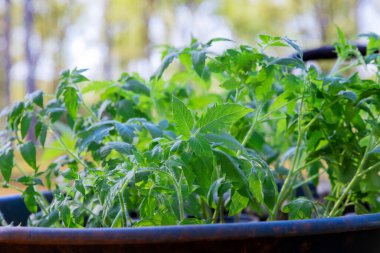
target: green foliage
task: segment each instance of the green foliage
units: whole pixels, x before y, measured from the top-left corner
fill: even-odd
[[[331,73],[321,73],[313,66],[306,65],[298,58],[277,58],[263,53],[267,47],[288,47],[302,55],[302,50],[295,42],[287,38],[261,35],[257,47],[243,45],[216,55],[208,51],[212,44],[229,40],[218,38],[202,44],[194,39],[188,47],[167,49],[160,67],[149,81],[134,75],[123,74],[118,81],[90,81],[84,75],[84,70],[74,69],[63,72],[53,100],[46,101],[47,96],[37,91],[7,110],[7,128],[1,133],[0,166],[4,187],[16,187],[13,183],[24,184],[23,196],[28,210],[35,214],[29,219],[30,226],[67,227],[134,227],[160,225],[204,224],[224,221],[225,216],[234,216],[244,212],[272,220],[277,219],[280,211],[288,214],[289,219],[301,219],[342,215],[346,206],[353,205],[358,213],[379,212],[380,162],[379,150],[380,126],[379,118],[380,102],[379,74],[380,70],[379,58],[374,48],[379,46],[379,38],[369,33],[371,49],[364,58],[357,54],[357,49],[340,33],[339,42],[335,44],[339,57]],[[311,196],[308,183],[318,184],[320,173],[327,173],[333,190],[324,201],[296,196],[297,188],[301,187],[306,196]],[[376,72],[371,79],[362,79],[352,68],[367,64],[376,65]],[[38,190],[41,184],[54,190],[54,200],[48,205]],[[33,171],[15,179],[11,176],[14,169],[21,169],[26,164]],[[95,103],[87,105],[83,95],[89,93],[98,96]],[[55,158],[50,164],[40,161],[40,155]],[[20,154],[25,163],[15,162],[14,157]]]

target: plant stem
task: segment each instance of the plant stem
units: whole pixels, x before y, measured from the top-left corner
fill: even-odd
[[[219,196],[216,208],[215,209],[212,220],[212,224],[216,224],[218,219],[220,208],[221,203],[222,205],[223,196]]]
[[[277,215],[279,210],[289,191],[288,189],[291,185],[293,180],[293,175],[295,172],[297,162],[300,150],[301,143],[302,141],[303,131],[301,128],[301,122],[303,113],[302,112],[304,100],[304,91],[302,97],[301,101],[298,125],[298,134],[296,148],[295,154],[293,160],[292,165],[282,187],[274,207],[273,210],[270,215],[269,220],[273,220],[277,218]]]
[[[82,165],[82,166],[87,167],[87,166],[78,156],[78,155],[73,152],[66,144],[62,139],[60,135],[57,132],[52,124],[48,124],[48,125],[57,139],[60,144],[68,154],[70,154],[76,161]]]
[[[119,201],[121,206],[121,215],[122,213],[121,217],[123,225],[123,227],[127,227],[128,225],[127,218],[127,214],[126,207],[124,201],[122,192],[118,192]]]
[[[252,124],[244,137],[242,143],[240,144],[244,147],[248,141],[252,134],[254,130],[259,116],[263,106],[261,103],[260,105],[259,105],[254,118]],[[238,150],[236,154],[237,158],[241,153],[241,150]]]
[[[95,122],[99,122],[99,120],[92,110],[87,105],[84,101],[83,96],[82,98],[82,105],[85,110],[89,113],[91,117]]]
[[[332,210],[330,212],[328,216],[330,217],[335,216],[341,204],[348,194],[351,189],[355,184],[358,179],[360,178],[360,174],[367,160],[370,147],[372,146],[372,136],[371,134],[369,142],[367,146],[363,157],[355,174],[343,192],[335,203]]]

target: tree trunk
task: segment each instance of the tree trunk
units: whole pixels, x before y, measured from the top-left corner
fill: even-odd
[[[4,79],[4,97],[5,105],[9,105],[10,103],[10,96],[11,98],[10,89],[10,75],[12,63],[11,58],[10,48],[11,38],[11,0],[7,0],[5,1],[6,7],[5,6],[4,27],[4,42],[5,46],[4,51],[4,67],[5,72]]]
[[[30,93],[36,90],[35,78],[36,60],[35,54],[32,49],[33,22],[33,4],[32,0],[24,0],[24,18],[25,40],[25,53],[27,65],[27,66],[26,89],[27,93]]]

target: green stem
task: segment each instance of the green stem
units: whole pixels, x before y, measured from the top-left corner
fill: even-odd
[[[80,164],[85,167],[87,167],[87,166],[78,156],[78,155],[73,152],[66,144],[62,139],[60,135],[58,133],[53,126],[54,125],[49,124],[49,126],[53,133],[56,137],[56,138],[60,144],[68,154],[69,154]]]
[[[82,105],[85,110],[89,113],[91,117],[95,122],[99,122],[99,120],[92,110],[87,105],[84,101],[83,97],[82,99]]]
[[[303,185],[308,183],[314,179],[324,174],[325,173],[327,172],[325,170],[321,172],[312,176],[292,187],[292,190],[294,190]]]
[[[335,63],[330,72],[329,71],[329,76],[330,76],[334,75],[339,68],[340,66],[343,62],[344,61],[340,58],[338,58],[335,62]]]
[[[377,163],[371,166],[367,169],[359,173],[358,177],[360,177],[373,170],[380,166],[380,162]]]
[[[244,137],[242,143],[240,144],[244,147],[248,141],[252,134],[255,128],[257,121],[262,109],[263,105],[261,103],[258,107],[258,108],[253,121],[249,129]],[[236,154],[237,158],[241,153],[243,151],[239,150],[238,150]]]
[[[121,217],[123,225],[123,227],[127,227],[128,226],[127,217],[126,205],[125,205],[122,192],[118,192],[119,201],[121,206]]]
[[[296,147],[295,156],[294,154],[292,165],[286,178],[280,192],[274,207],[273,210],[270,215],[269,220],[273,220],[277,218],[277,215],[282,203],[286,198],[289,191],[290,186],[292,185],[293,177],[296,167],[300,150],[302,140],[303,132],[301,128],[301,122],[303,113],[302,112],[304,100],[304,91],[301,99],[300,112],[298,124],[298,134]]]
[[[223,196],[219,196],[216,208],[214,212],[212,220],[212,224],[216,224],[217,223],[218,215],[219,217],[220,205],[222,204]]]
[[[370,147],[372,146],[372,136],[371,134],[369,142],[367,146],[363,157],[355,174],[343,192],[335,203],[332,210],[330,212],[328,216],[330,217],[335,216],[339,208],[343,201],[347,196],[352,187],[353,187],[359,178],[363,168],[367,160]]]

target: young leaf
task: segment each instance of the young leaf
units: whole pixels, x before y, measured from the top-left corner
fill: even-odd
[[[192,57],[192,61],[194,69],[199,76],[202,77],[203,72],[205,67],[206,53],[205,51],[192,51],[191,53]]]
[[[151,78],[152,79],[157,78],[155,79],[160,79],[163,73],[166,69],[172,62],[174,59],[178,57],[178,52],[174,51],[175,52],[170,52],[169,54],[165,56],[161,65],[154,74]]]
[[[29,165],[36,171],[38,170],[38,168],[36,164],[36,149],[34,143],[31,141],[29,141],[25,143],[20,145],[19,147],[21,154],[23,158],[27,163]]]
[[[190,138],[189,143],[191,149],[197,156],[202,157],[211,157],[213,153],[212,152],[211,147],[207,140],[204,136],[198,134],[197,136],[194,136]]]
[[[301,197],[292,201],[287,204],[282,208],[282,212],[290,214],[289,215],[289,219],[293,220],[298,219],[308,219],[312,218],[312,214],[314,206],[314,203],[310,200],[306,198],[302,197]]]
[[[3,177],[6,182],[9,182],[12,172],[12,170],[14,166],[14,152],[12,148],[7,148],[0,153],[0,167],[1,173]]]
[[[252,111],[252,109],[236,104],[223,104],[221,105],[215,105],[207,110],[206,114],[200,119],[199,124],[199,128],[201,132],[219,132],[224,129],[225,129],[231,125],[239,119],[243,117]]]
[[[191,131],[194,125],[194,120],[193,116],[191,112],[185,105],[182,101],[177,98],[173,96],[172,102],[173,118],[176,125],[176,128],[180,134],[182,134],[184,139],[188,139],[191,135]]]
[[[77,89],[76,89],[73,87],[67,86],[64,92],[64,102],[70,116],[74,119],[75,119],[78,111],[78,100],[79,98]]]

